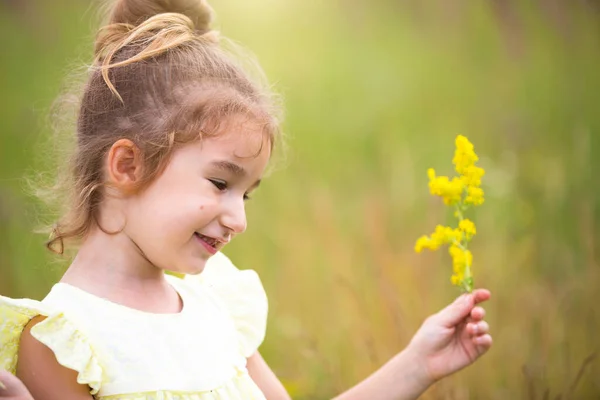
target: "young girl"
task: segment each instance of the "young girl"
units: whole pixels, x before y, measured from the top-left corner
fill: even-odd
[[[0,299],[0,399],[74,400],[95,399],[175,399],[186,400],[289,399],[287,393],[258,351],[265,334],[268,301],[256,272],[237,269],[220,250],[247,227],[243,201],[257,188],[279,137],[277,110],[267,86],[256,81],[220,46],[217,34],[209,29],[211,10],[203,0],[118,0],[111,7],[109,23],[97,34],[96,58],[82,96],[77,125],[77,144],[72,166],[72,205],[56,225],[48,247],[62,253],[64,243],[75,241],[79,249],[68,270],[43,301]],[[454,303],[427,319],[405,350],[364,381],[340,395],[338,399],[414,399],[436,381],[474,362],[492,346],[483,310],[475,305],[489,298],[489,291],[480,290],[458,298]],[[166,270],[186,275],[184,279],[164,274]]]

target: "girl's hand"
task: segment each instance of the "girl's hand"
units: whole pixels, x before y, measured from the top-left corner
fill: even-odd
[[[27,389],[20,380],[11,374],[4,370],[0,370],[0,400],[34,400]]]
[[[463,294],[447,307],[427,319],[415,335],[407,348],[419,362],[427,379],[434,382],[471,364],[488,351],[492,344],[492,338],[489,334],[489,326],[483,319],[485,315],[484,308],[474,306],[490,298],[490,292],[484,289],[478,289],[469,294]]]

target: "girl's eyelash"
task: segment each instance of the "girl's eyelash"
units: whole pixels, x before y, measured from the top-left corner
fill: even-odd
[[[214,179],[208,179],[219,191],[223,191],[227,189],[228,187],[227,183],[226,182]],[[246,192],[243,197],[244,201],[252,199],[251,198]]]
[[[209,180],[218,190],[222,191],[227,189],[227,183],[223,181],[213,179],[209,179]]]

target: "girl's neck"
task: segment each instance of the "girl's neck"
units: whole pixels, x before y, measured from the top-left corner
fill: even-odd
[[[153,265],[146,258],[132,240],[123,233],[109,235],[96,228],[85,239],[72,263],[60,281],[75,286],[90,293],[142,311],[161,313],[171,313],[178,312],[181,308],[181,302],[176,292],[165,279],[163,270]]]

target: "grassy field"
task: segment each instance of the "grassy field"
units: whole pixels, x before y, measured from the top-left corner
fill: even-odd
[[[296,399],[325,399],[359,381],[406,345],[424,318],[450,302],[458,293],[450,284],[450,260],[446,253],[414,254],[414,240],[452,217],[438,200],[428,195],[426,169],[433,166],[440,174],[452,173],[453,138],[460,133],[471,139],[485,169],[486,203],[471,215],[479,229],[473,243],[475,286],[491,289],[494,298],[485,306],[495,342],[491,351],[479,363],[432,387],[423,399],[600,399],[600,335],[600,158],[600,13],[593,3],[545,1],[522,2],[416,1],[339,2],[262,0],[257,2],[214,2],[220,30],[253,50],[286,101],[288,153],[248,205],[249,231],[225,252],[241,267],[259,271],[270,298],[269,333],[261,351]],[[0,290],[4,296],[42,298],[66,266],[44,252],[44,237],[31,233],[35,226],[53,216],[26,193],[24,178],[55,163],[46,150],[51,131],[46,118],[50,104],[60,92],[68,73],[91,59],[95,11],[88,0],[12,1],[0,2],[0,34],[3,48],[0,65]]]

